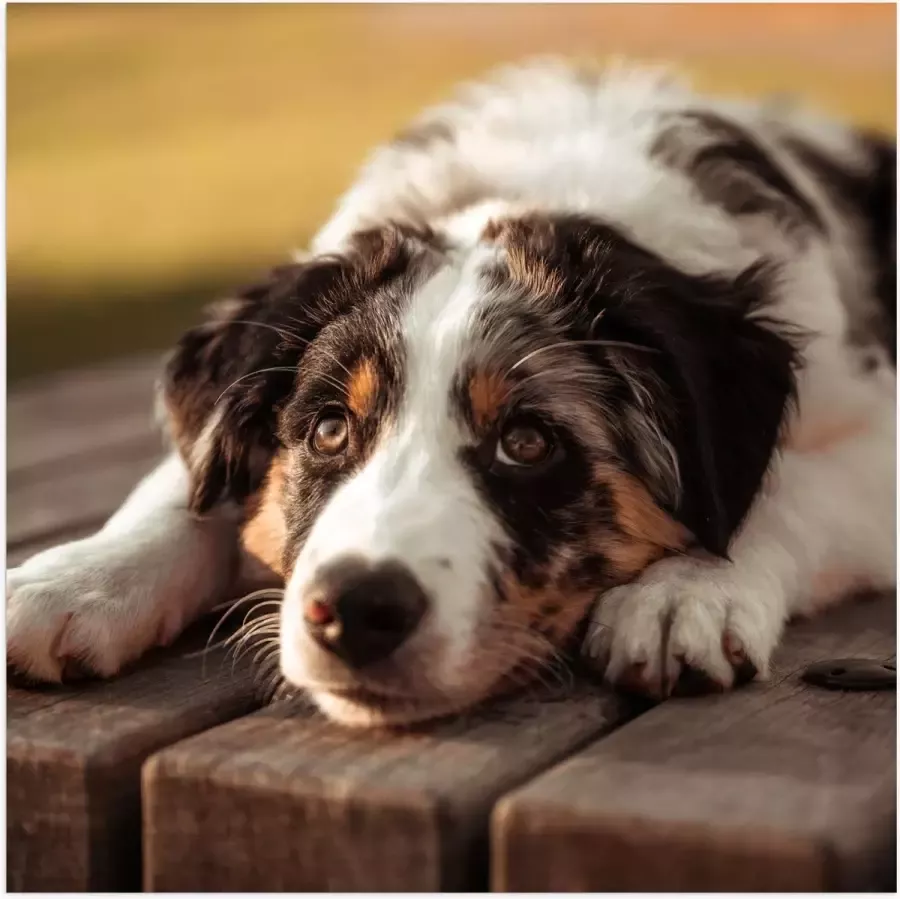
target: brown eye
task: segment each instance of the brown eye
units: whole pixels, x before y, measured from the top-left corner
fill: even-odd
[[[332,410],[323,414],[318,420],[315,426],[312,437],[312,448],[321,455],[333,456],[343,452],[347,446],[349,437],[349,428],[346,416],[337,410]]]
[[[553,448],[552,439],[547,429],[537,422],[526,420],[514,420],[507,424],[502,433],[496,449],[496,461],[506,465],[521,467],[529,467],[538,465],[550,458]]]

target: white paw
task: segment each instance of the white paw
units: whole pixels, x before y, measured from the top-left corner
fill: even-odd
[[[163,601],[172,586],[167,565],[144,544],[136,547],[100,535],[43,551],[7,574],[6,598],[7,664],[30,678],[59,683],[67,674],[80,672],[110,677],[153,646],[169,643],[182,630],[185,610],[180,603]]]
[[[608,591],[597,601],[582,651],[591,666],[604,671],[606,679],[613,684],[663,699],[675,692],[731,688],[734,682],[767,676],[771,656],[779,640],[784,624],[783,604],[772,586],[743,582],[729,563],[674,556],[652,565],[634,582]]]

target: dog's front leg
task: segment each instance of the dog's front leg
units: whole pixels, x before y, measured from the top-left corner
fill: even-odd
[[[776,464],[765,489],[730,548],[730,561],[686,556],[665,558],[650,566],[635,582],[609,591],[597,603],[584,648],[590,663],[605,670],[608,681],[662,697],[669,695],[685,671],[698,672],[708,684],[728,689],[742,673],[764,675],[788,617],[809,614],[861,588],[884,589],[896,584],[895,521],[895,447],[893,414],[886,407],[883,415],[840,443],[803,452],[786,451]]]
[[[7,573],[7,662],[28,676],[45,681],[60,681],[68,667],[73,665],[94,674],[110,676],[154,646],[170,643],[190,621],[225,596],[235,573],[238,550],[238,524],[235,514],[222,510],[201,521],[188,513],[188,474],[179,456],[173,454],[140,483],[124,504],[96,535],[42,552]]]

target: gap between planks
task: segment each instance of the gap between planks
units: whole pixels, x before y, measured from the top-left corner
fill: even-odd
[[[150,760],[144,769],[145,889],[152,891],[401,891],[480,890],[488,886],[487,835],[490,810],[497,797],[601,734],[620,725],[646,707],[592,685],[580,684],[567,691],[508,700],[440,725],[403,734],[342,729],[307,709],[278,704],[164,750]]]
[[[493,888],[498,891],[800,891],[893,889],[896,860],[896,692],[834,692],[806,685],[799,678],[804,667],[817,661],[856,656],[885,660],[895,653],[896,596],[847,603],[819,618],[790,627],[770,681],[722,696],[669,701],[504,798],[493,813]]]
[[[141,881],[140,768],[147,755],[163,746],[259,706],[259,692],[246,662],[231,672],[221,670],[222,654],[214,652],[205,660],[184,658],[186,651],[203,647],[210,624],[198,625],[172,649],[153,653],[132,672],[109,683],[90,682],[70,687],[7,688],[7,888],[14,891],[138,890]],[[18,564],[39,550],[93,533],[120,504],[162,452],[149,412],[156,364],[129,361],[98,371],[68,373],[13,393],[8,408],[10,455],[7,566]]]

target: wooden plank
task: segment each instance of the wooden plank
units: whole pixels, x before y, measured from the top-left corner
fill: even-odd
[[[53,466],[63,461],[74,461],[121,445],[132,446],[136,440],[147,439],[156,433],[153,414],[155,380],[161,368],[160,358],[138,357],[100,368],[59,374],[18,388],[9,396],[7,408],[7,476],[12,483],[29,474],[35,478],[52,471]]]
[[[140,889],[141,876],[140,769],[147,756],[164,746],[249,711],[259,705],[254,678],[246,661],[239,662],[233,671],[217,650],[204,659],[183,657],[205,644],[208,625],[196,627],[172,649],[150,655],[128,676],[108,682],[87,682],[78,687],[27,689],[12,687],[7,690],[7,890],[72,892]]]
[[[102,456],[85,465],[59,465],[53,477],[11,485],[7,497],[7,544],[9,548],[17,548],[56,536],[63,540],[70,531],[101,525],[124,500],[142,477],[150,471],[163,458],[163,449],[158,439],[127,454],[119,446],[118,455]]]
[[[142,476],[163,456],[165,446],[152,418],[152,389],[160,361],[138,358],[99,369],[61,374],[14,391],[8,403],[7,544],[11,556],[18,562],[45,546],[84,535],[100,526],[121,503]]]
[[[893,596],[842,607],[819,619],[792,626],[770,681],[728,695],[669,701],[502,799],[492,819],[492,887],[506,891],[799,891],[893,889],[896,860],[896,696],[895,692],[841,693],[808,686],[799,679],[803,668],[814,661],[857,656],[884,659],[895,653],[895,600]]]
[[[128,676],[106,683],[92,682],[66,688],[7,688],[7,885],[14,891],[69,891],[138,889],[141,882],[140,767],[148,755],[159,748],[258,707],[257,691],[247,663],[221,668],[222,652],[211,652],[205,659],[183,657],[206,642],[209,624],[199,625],[172,649],[150,655]],[[157,364],[127,362],[106,369],[61,376],[14,393],[9,413],[11,470],[7,504],[10,565],[58,541],[86,536],[107,518],[163,453],[148,412],[152,399],[152,382]]]
[[[487,884],[487,831],[489,811],[496,797],[600,734],[621,724],[641,708],[592,685],[578,687],[569,698],[522,696],[447,723],[406,733],[382,733],[341,729],[304,707],[278,704],[170,748],[152,758],[144,769],[145,889],[155,891],[428,891],[484,888]]]
[[[56,372],[45,376],[33,378],[16,385],[8,400],[8,411],[10,418],[37,413],[35,420],[60,412],[73,403],[85,402],[89,405],[119,397],[127,401],[135,395],[150,389],[162,365],[162,355],[155,353],[149,355],[133,356],[103,365],[81,369]]]
[[[61,533],[51,534],[45,537],[18,545],[13,548],[7,547],[6,558],[6,566],[8,570],[21,564],[35,554],[58,545],[62,542],[78,540],[95,533],[97,529],[95,525],[90,524],[82,526],[75,526],[66,529]]]

